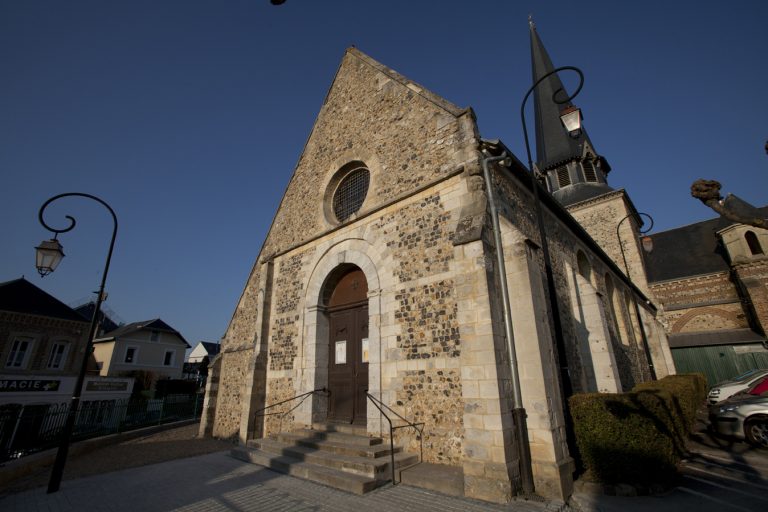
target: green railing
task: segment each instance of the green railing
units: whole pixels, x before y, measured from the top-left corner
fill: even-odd
[[[161,424],[190,419],[198,419],[202,413],[203,395],[170,395],[162,399],[138,400],[109,400],[81,402],[78,409],[72,436],[73,441],[88,439]],[[0,405],[0,461],[14,459],[57,446],[68,414],[70,403],[35,405],[7,404]]]

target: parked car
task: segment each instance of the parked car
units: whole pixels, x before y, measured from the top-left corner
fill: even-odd
[[[718,434],[739,439],[744,439],[751,444],[768,448],[768,376],[763,376],[747,391],[740,392],[725,400],[709,407],[709,417],[712,429]]]
[[[712,387],[708,394],[708,400],[709,404],[714,404],[727,399],[739,392],[748,390],[764,377],[768,375],[768,369],[753,369],[729,380],[721,382]]]

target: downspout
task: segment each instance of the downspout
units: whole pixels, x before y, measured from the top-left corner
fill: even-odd
[[[521,394],[518,364],[514,342],[513,327],[510,301],[509,297],[498,212],[495,202],[489,164],[499,162],[508,158],[508,154],[505,150],[500,156],[487,156],[483,158],[482,165],[489,207],[491,216],[498,270],[498,277],[502,298],[504,323],[511,375],[513,408],[512,412],[515,429],[515,434],[520,453],[520,470],[523,493],[527,495],[533,494],[535,490],[534,486],[530,448],[528,439],[526,415]]]

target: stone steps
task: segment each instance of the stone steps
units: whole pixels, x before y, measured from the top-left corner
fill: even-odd
[[[304,429],[288,433],[282,433],[266,439],[250,440],[247,445],[233,448],[230,454],[235,458],[267,467],[278,471],[357,494],[363,494],[391,480],[391,451],[389,445],[379,438],[360,434],[366,432],[359,427],[329,425],[314,425],[315,429]],[[402,468],[418,463],[418,456],[401,452],[401,447],[394,447],[395,469]]]

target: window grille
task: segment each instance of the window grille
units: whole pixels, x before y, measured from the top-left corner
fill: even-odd
[[[570,178],[567,166],[562,166],[557,169],[557,176],[559,188],[562,188],[566,186],[570,185]]]
[[[370,175],[368,169],[364,168],[357,168],[344,177],[336,190],[333,199],[333,210],[336,217],[341,223],[348,219],[360,209],[366,197],[368,191],[370,180]]]

